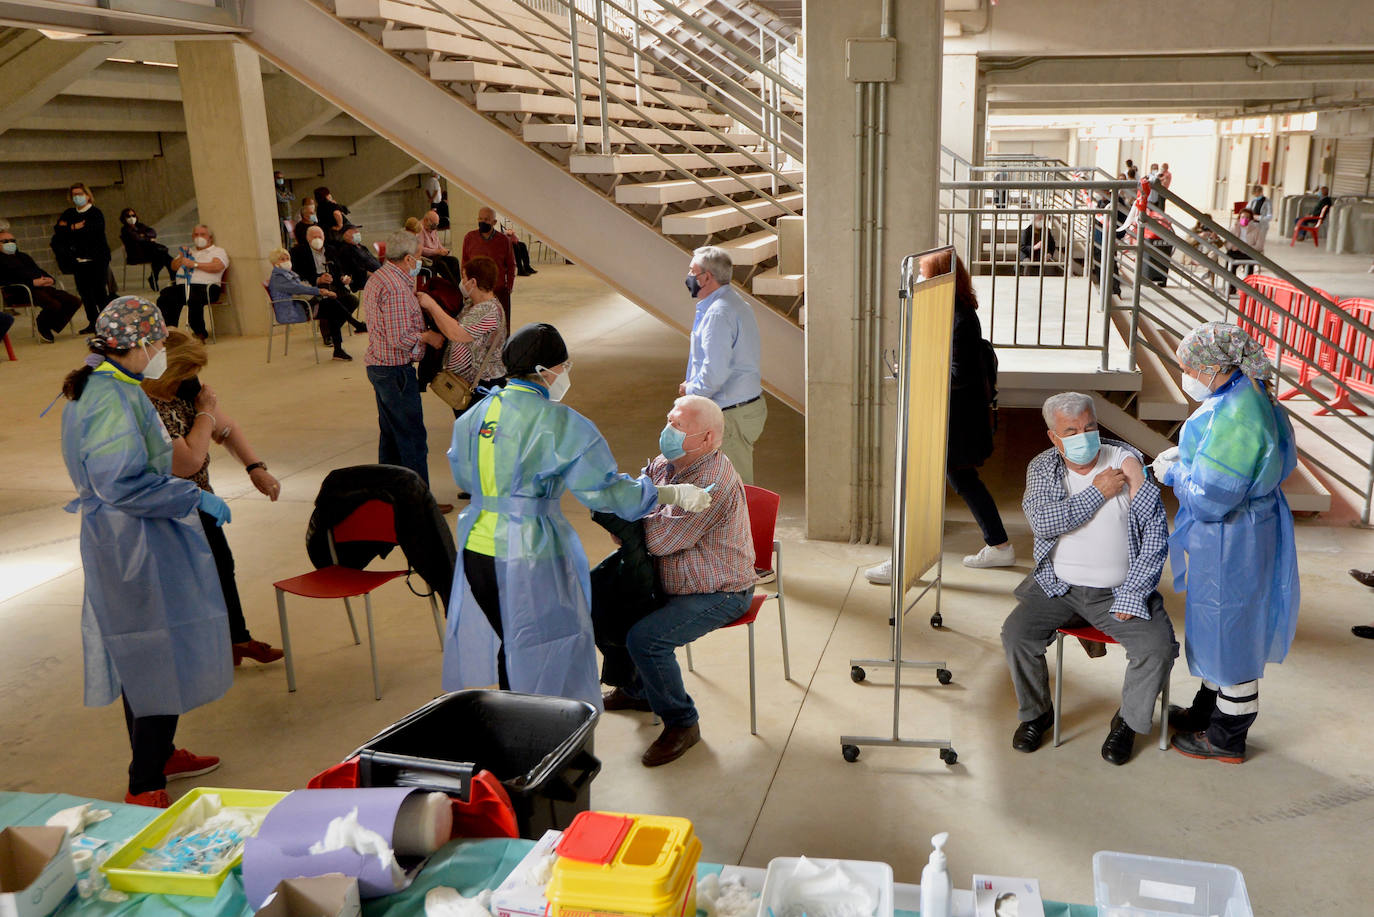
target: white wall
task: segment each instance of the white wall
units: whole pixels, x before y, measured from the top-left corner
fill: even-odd
[[[1209,209],[1212,201],[1212,190],[1215,171],[1215,141],[1211,135],[1178,137],[1156,136],[1151,139],[1148,150],[1148,162],[1144,163],[1142,171],[1147,170],[1150,162],[1169,163],[1173,177],[1170,190],[1194,206],[1203,209]]]

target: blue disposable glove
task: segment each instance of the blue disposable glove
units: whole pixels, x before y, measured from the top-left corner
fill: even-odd
[[[231,520],[231,514],[230,509],[225,501],[216,495],[208,491],[202,491],[200,495],[199,510],[213,517],[217,526],[222,526]]]

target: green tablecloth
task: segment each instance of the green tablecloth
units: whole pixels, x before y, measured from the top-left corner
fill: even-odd
[[[429,889],[438,886],[449,886],[468,896],[500,884],[533,845],[525,840],[453,841],[434,854],[408,889],[394,895],[364,902],[364,917],[424,917],[423,900]],[[167,895],[132,894],[127,901],[115,905],[94,899],[75,899],[58,913],[59,917],[167,917],[174,914],[189,917],[250,917],[253,913],[245,898],[239,869],[235,869],[214,898]],[[93,800],[62,794],[35,794],[0,792],[0,827],[12,825],[42,825],[54,812],[89,801],[114,813],[111,818],[91,827],[86,834],[117,845],[159,814],[160,810]],[[1045,901],[1045,917],[1097,917],[1096,907]],[[719,864],[700,863],[698,878],[722,871]],[[896,917],[919,917],[916,911],[896,910]]]

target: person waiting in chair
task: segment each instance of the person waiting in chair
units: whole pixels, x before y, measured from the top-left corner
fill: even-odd
[[[602,648],[612,669],[611,654],[627,655],[636,674],[630,684],[619,686],[602,697],[605,710],[652,710],[663,722],[665,728],[640,759],[649,768],[674,761],[701,740],[697,709],[685,688],[674,650],[739,619],[749,607],[755,581],[754,556],[744,483],[720,448],[726,423],[720,407],[708,397],[689,395],[677,398],[660,435],[660,453],[644,470],[656,485],[693,484],[711,492],[711,506],[697,514],[665,506],[643,518],[645,542],[657,568],[667,603],[629,628],[624,648]]]
[[[1046,227],[1044,215],[1034,214],[1031,223],[1023,228],[1019,236],[1018,257],[1018,270],[1022,273],[1038,274],[1042,265],[1051,266],[1055,262],[1058,246],[1052,227]]]
[[[1092,397],[1072,392],[1052,396],[1044,403],[1043,414],[1052,446],[1029,463],[1023,507],[1034,534],[1034,569],[1014,591],[1020,602],[1003,624],[1002,641],[1018,703],[1020,722],[1013,735],[1012,748],[1028,753],[1037,750],[1054,718],[1044,652],[1059,628],[1093,626],[1123,646],[1129,658],[1119,706],[1101,750],[1102,758],[1119,766],[1130,759],[1136,734],[1150,731],[1155,702],[1168,678],[1179,648],[1157,587],[1168,550],[1167,520],[1158,485],[1145,476],[1140,454],[1123,442],[1101,441]]]

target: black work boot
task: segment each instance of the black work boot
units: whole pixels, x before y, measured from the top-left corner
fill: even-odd
[[[1218,692],[1203,685],[1200,685],[1190,707],[1184,708],[1174,705],[1169,705],[1168,718],[1169,726],[1179,732],[1191,733],[1203,731],[1209,727],[1215,709]]]

